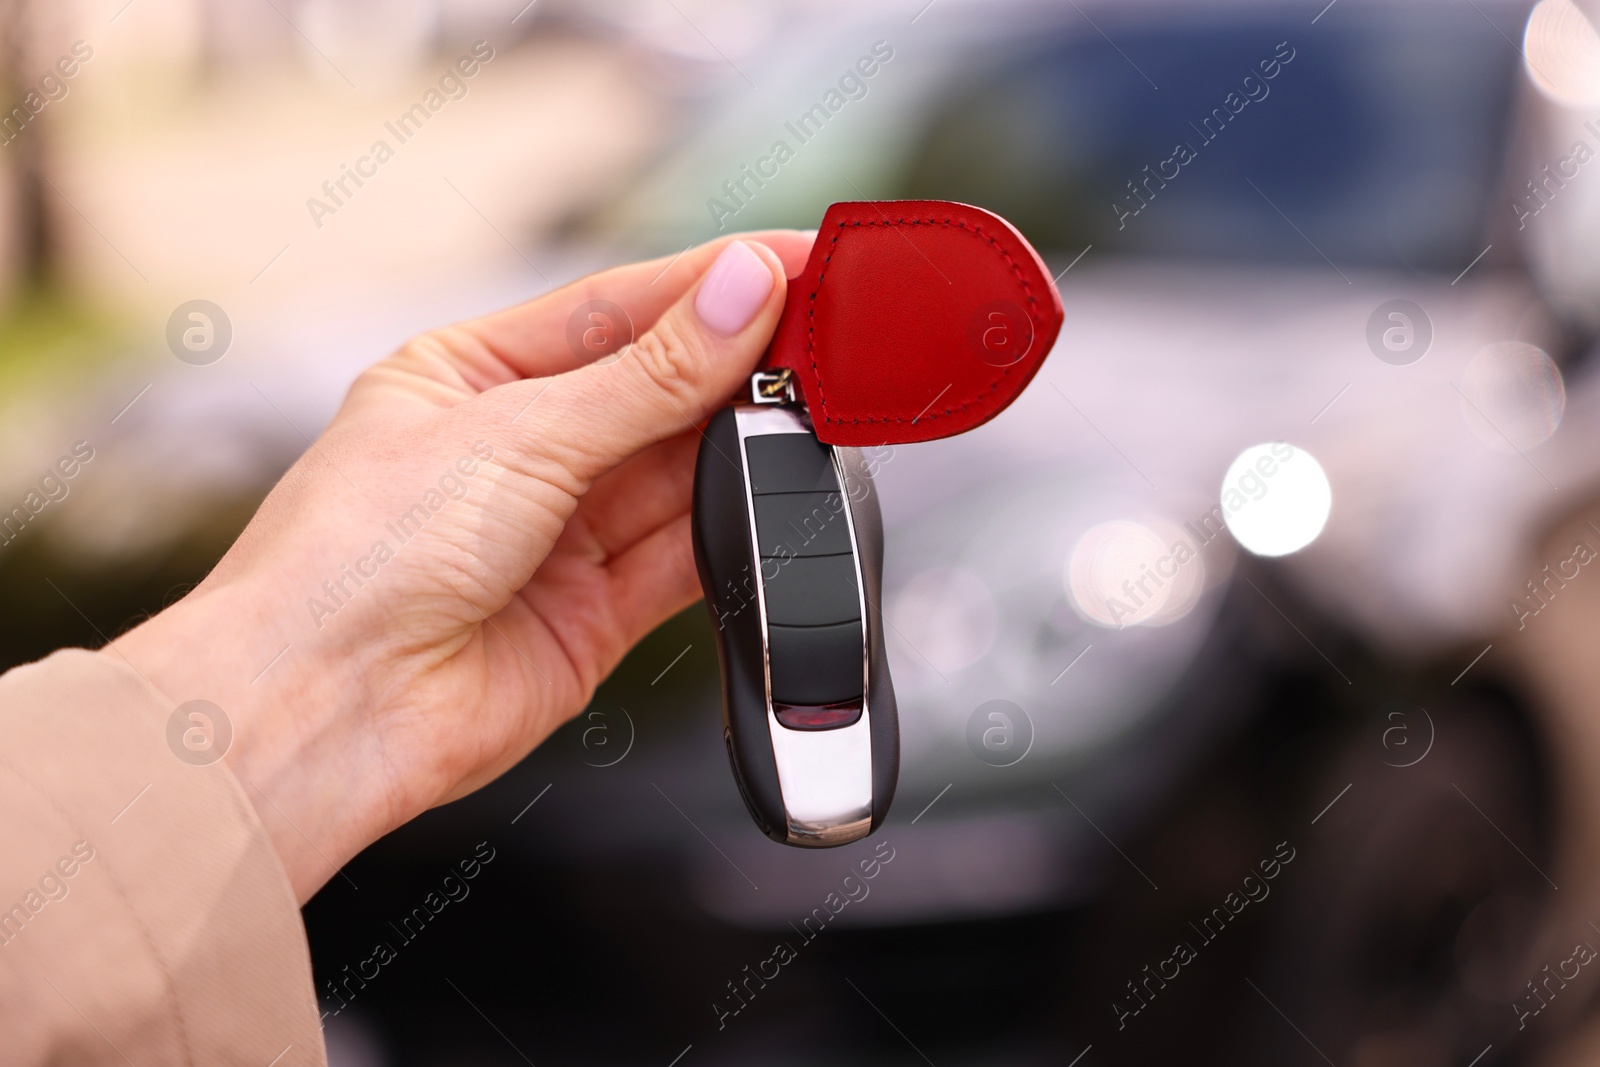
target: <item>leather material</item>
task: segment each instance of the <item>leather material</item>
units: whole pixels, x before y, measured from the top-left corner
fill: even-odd
[[[861,447],[934,440],[971,430],[1003,411],[1031,380],[1054,343],[1064,317],[1059,295],[1039,255],[1008,222],[980,208],[943,201],[838,202],[827,210],[805,271],[790,281],[785,310],[761,369],[789,368],[810,412],[818,439],[833,445]]]

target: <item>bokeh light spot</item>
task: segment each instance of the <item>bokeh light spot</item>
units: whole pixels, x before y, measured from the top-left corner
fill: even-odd
[[[1558,104],[1575,107],[1600,107],[1600,36],[1591,22],[1572,0],[1543,0],[1531,11],[1525,31],[1523,51],[1527,76],[1537,89]]]
[[[1255,555],[1274,557],[1296,552],[1313,542],[1321,534],[1331,510],[1331,486],[1322,466],[1307,452],[1283,441],[1246,447],[1228,468],[1221,489],[1221,506],[1227,527],[1242,547]]]
[[[1564,414],[1566,398],[1563,377],[1553,361],[1540,347],[1522,342],[1501,342],[1485,346],[1469,363],[1460,386],[1462,414],[1471,430],[1485,445],[1503,452],[1521,452],[1541,444],[1556,431]]]
[[[1067,561],[1065,577],[1068,596],[1077,614],[1095,625],[1117,629],[1133,625],[1159,626],[1174,622],[1192,610],[1205,586],[1205,568],[1196,545],[1177,528],[1163,522],[1148,524],[1118,519],[1092,527],[1078,540]]]

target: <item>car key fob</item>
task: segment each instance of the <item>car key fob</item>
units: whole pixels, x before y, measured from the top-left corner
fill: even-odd
[[[834,846],[860,838],[881,822],[892,796],[898,770],[898,730],[877,605],[881,583],[882,528],[870,477],[858,449],[830,447],[817,439],[802,408],[752,403],[723,409],[709,422],[697,462],[693,509],[697,561],[717,628],[719,655],[724,668],[725,738],[741,793],[758,824],[774,840],[801,846]]]
[[[887,661],[881,609],[883,526],[864,448],[930,440],[971,429],[1002,411],[1032,378],[1058,332],[1063,312],[1055,288],[1037,254],[1007,222],[976,207],[936,201],[837,203],[828,210],[805,271],[789,283],[785,311],[747,397],[715,414],[705,428],[696,466],[692,518],[695,559],[715,630],[721,670],[725,743],[739,791],[760,829],[776,842],[805,847],[841,846],[881,826],[895,791],[899,758],[898,712]]]

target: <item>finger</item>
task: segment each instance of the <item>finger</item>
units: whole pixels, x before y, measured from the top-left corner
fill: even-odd
[[[600,477],[581,499],[562,536],[587,547],[587,555],[603,564],[624,552],[639,540],[689,510],[699,436],[688,432],[646,448],[614,470]]]
[[[513,307],[429,333],[403,349],[396,357],[441,360],[472,389],[478,392],[521,378],[546,376],[571,370],[608,354],[606,348],[573,350],[568,337],[569,320],[587,303],[604,300],[621,308],[625,320],[611,323],[602,311],[597,323],[615,342],[614,348],[645,331],[701,277],[724,248],[736,240],[756,241],[772,249],[782,262],[785,277],[800,274],[815,238],[815,231],[776,230],[722,237],[674,255],[592,274],[557,290]],[[592,322],[584,315],[580,320],[579,337]]]
[[[771,338],[783,306],[786,287],[781,259],[764,246],[736,240],[726,246],[703,277],[613,364],[589,366],[542,381],[509,384],[480,398],[482,405],[467,415],[506,425],[537,396],[538,415],[517,425],[521,451],[543,469],[531,472],[580,495],[598,477],[648,445],[694,428],[745,382]]]

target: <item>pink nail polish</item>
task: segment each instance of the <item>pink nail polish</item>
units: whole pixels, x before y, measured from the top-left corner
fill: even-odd
[[[747,327],[764,304],[773,287],[774,281],[771,271],[758,255],[743,241],[734,241],[720,254],[704,278],[695,300],[695,311],[710,330],[724,337],[731,337]]]

